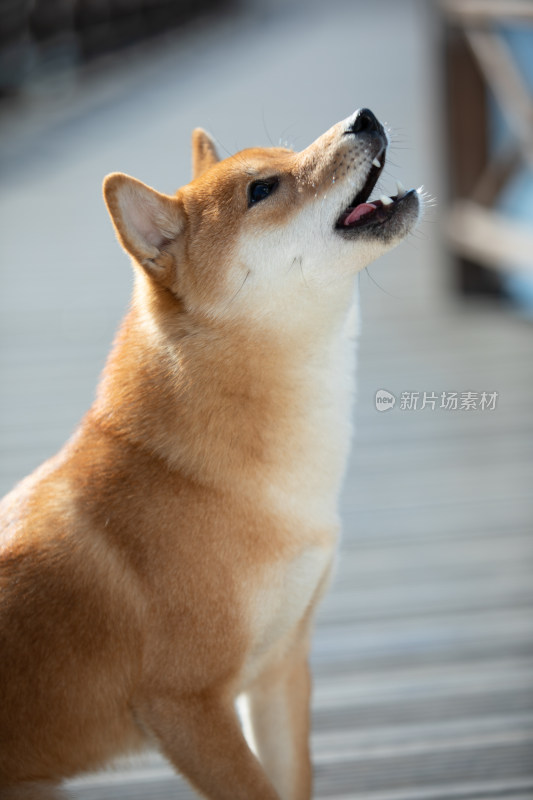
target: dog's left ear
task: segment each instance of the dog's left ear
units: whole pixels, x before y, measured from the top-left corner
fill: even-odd
[[[220,160],[213,140],[209,134],[204,130],[200,128],[196,128],[193,132],[192,137],[192,153],[193,179],[200,177],[204,172]]]
[[[175,278],[175,268],[174,257],[167,246],[178,237],[185,227],[185,215],[179,197],[161,194],[145,184],[131,177],[121,173],[112,173],[105,178],[103,186],[104,198],[119,240],[124,248],[151,277],[168,286]]]

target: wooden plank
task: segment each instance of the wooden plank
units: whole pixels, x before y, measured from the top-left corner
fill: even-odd
[[[508,21],[533,22],[533,7],[530,0],[441,0],[440,4],[443,11],[452,20],[464,24],[484,24],[503,20]]]
[[[480,261],[495,270],[512,271],[519,269],[529,272],[533,271],[533,236],[526,227],[507,218],[498,212],[483,208],[475,203],[465,200],[453,202],[447,221],[446,228],[449,242],[454,250],[464,256]]]
[[[487,86],[494,95],[507,120],[524,157],[528,161],[529,165],[533,165],[533,101],[529,87],[518,70],[510,53],[508,44],[503,40],[501,34],[491,31],[466,29],[465,34],[468,42],[485,77]]]
[[[455,19],[456,25],[452,24],[451,14],[448,10],[443,39],[444,45],[445,115],[447,154],[447,190],[453,200],[470,196],[486,170],[489,159],[487,132],[488,108],[483,75],[462,31],[458,28],[463,19]],[[500,277],[495,273],[491,273],[478,263],[477,259],[460,252],[454,252],[455,259],[454,270],[459,290],[466,294],[501,294]]]

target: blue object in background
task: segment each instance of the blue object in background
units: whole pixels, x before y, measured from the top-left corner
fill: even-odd
[[[495,204],[497,209],[517,222],[527,227],[533,232],[533,169],[524,164],[521,170],[514,174],[501,192]],[[504,37],[513,54],[516,63],[528,87],[533,91],[533,28],[510,28],[503,29]],[[510,271],[504,273],[502,279],[504,289],[511,300],[533,318],[533,275],[510,263],[506,265]],[[492,97],[490,101],[491,127],[491,149],[498,149],[508,143],[512,135],[507,123],[495,101]]]

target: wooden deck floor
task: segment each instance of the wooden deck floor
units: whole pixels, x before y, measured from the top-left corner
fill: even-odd
[[[342,500],[344,532],[337,577],[318,617],[314,645],[313,747],[316,770],[316,798],[343,800],[523,800],[533,797],[533,341],[531,325],[491,306],[453,304],[445,290],[435,211],[419,237],[408,242],[369,271],[384,292],[364,272],[360,281],[363,324],[359,354],[355,442]],[[434,121],[425,117],[433,97],[427,85],[431,42],[418,2],[336,3],[298,19],[266,20],[259,44],[246,38],[246,23],[220,59],[220,30],[210,36],[210,63],[199,62],[193,43],[184,54],[168,48],[130,67],[135,93],[110,80],[98,90],[89,82],[66,121],[9,122],[0,153],[5,170],[0,196],[2,234],[0,484],[4,491],[62,443],[89,402],[111,335],[129,294],[129,267],[120,257],[99,198],[98,183],[105,172],[122,168],[168,192],[188,178],[188,135],[192,125],[210,126],[234,149],[265,139],[256,87],[265,99],[267,122],[276,136],[300,115],[298,148],[357,105],[369,104],[401,129],[410,149],[396,149],[394,178],[423,182],[438,196]],[[195,796],[159,756],[151,755],[112,771],[79,779],[69,785],[76,800],[191,800]],[[415,392],[498,392],[496,410],[400,409],[401,394]],[[361,62],[376,64],[376,40],[394,65],[395,82],[386,70],[374,69],[371,97],[360,75],[353,73],[353,99],[347,99],[336,75],[349,73],[352,44]],[[383,388],[399,398],[393,411],[377,412],[374,397]],[[305,79],[322,97],[309,112],[297,90]],[[275,41],[276,65],[256,63],[254,54],[270,52]],[[135,114],[140,101],[150,110],[139,127]],[[188,96],[177,78],[195,74]],[[176,168],[168,179],[170,155],[177,146]],[[334,62],[327,80],[320,73],[330,56]],[[242,62],[254,65],[254,75],[236,69]],[[282,100],[273,101],[272,83]],[[383,6],[390,25],[382,26]]]

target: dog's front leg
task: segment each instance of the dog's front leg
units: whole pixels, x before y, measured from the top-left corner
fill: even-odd
[[[163,752],[180,772],[209,800],[279,800],[279,796],[256,757],[249,748],[242,733],[237,714],[232,702],[210,694],[176,698],[172,696],[160,694],[145,701],[138,710],[140,720],[156,736]]]
[[[287,655],[264,671],[254,683],[247,693],[248,706],[254,741],[260,760],[283,800],[310,800],[312,793],[312,770],[309,749],[311,680],[308,664],[308,643],[302,641]]]

